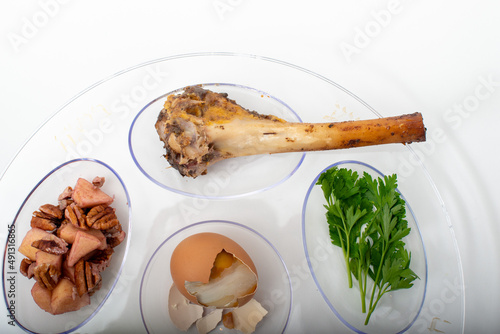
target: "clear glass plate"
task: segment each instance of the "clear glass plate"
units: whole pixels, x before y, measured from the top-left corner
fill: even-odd
[[[20,327],[29,332],[36,333],[69,333],[79,328],[92,319],[100,310],[112,292],[120,276],[127,254],[131,232],[130,220],[131,210],[128,192],[120,176],[109,166],[101,161],[84,159],[79,159],[67,162],[57,167],[40,180],[26,198],[15,217],[10,229],[7,243],[5,249],[3,265],[3,290],[6,304],[15,306],[10,315]],[[78,178],[82,177],[91,181],[95,176],[106,177],[102,190],[115,199],[112,205],[116,210],[116,214],[126,234],[126,239],[115,248],[109,267],[101,273],[102,279],[102,287],[91,296],[91,303],[77,311],[56,315],[49,314],[36,305],[31,295],[31,289],[35,281],[34,278],[29,279],[20,274],[19,268],[24,256],[17,251],[25,235],[31,228],[30,223],[33,212],[38,210],[41,205],[49,203],[56,205],[58,196],[66,187],[75,185]]]
[[[262,91],[284,103],[299,116],[303,122],[325,122],[392,116],[375,110],[354,94],[331,80],[313,71],[276,59],[252,55],[220,52],[184,54],[161,58],[126,69],[94,84],[66,103],[37,130],[16,155],[0,179],[0,219],[5,227],[11,224],[19,208],[34,185],[56,166],[75,158],[88,157],[104,161],[115,169],[126,182],[134,207],[134,214],[141,222],[140,236],[131,246],[135,248],[129,253],[126,268],[134,273],[137,264],[146,262],[151,253],[150,245],[160,243],[173,232],[196,221],[222,217],[214,208],[220,208],[230,215],[229,219],[238,220],[239,215],[251,216],[260,219],[249,219],[248,227],[261,231],[266,231],[277,248],[287,256],[296,252],[297,244],[277,237],[285,232],[300,239],[300,208],[311,181],[324,168],[338,161],[357,160],[375,166],[384,174],[398,173],[399,188],[411,205],[418,220],[428,259],[428,276],[426,297],[420,314],[408,332],[424,333],[433,328],[447,332],[460,333],[464,330],[465,293],[461,261],[454,234],[454,228],[438,189],[414,148],[427,143],[405,145],[391,145],[324,152],[307,153],[300,166],[288,179],[269,190],[238,195],[233,193],[228,201],[209,201],[218,198],[232,181],[254,183],[255,179],[239,180],[237,172],[230,178],[213,181],[202,193],[205,197],[181,196],[150,181],[136,166],[129,149],[128,141],[131,125],[138,113],[149,103],[164,94],[192,84],[205,83],[229,83]],[[327,326],[340,332],[351,331],[334,316],[318,320],[318,327]],[[128,300],[126,296],[112,294],[113,310],[120,315],[128,312],[124,306]],[[113,328],[141,322],[140,314],[134,313],[112,323]],[[304,307],[298,317],[296,326],[314,316],[315,312]],[[318,292],[306,298],[318,300],[317,307],[333,314]],[[290,269],[306,260],[302,251],[287,264]],[[264,217],[272,217],[276,224],[270,225]],[[95,329],[92,321],[84,328]],[[126,282],[138,286],[141,282]],[[303,301],[297,299],[296,303],[301,306]]]
[[[241,157],[225,160],[210,166],[207,175],[200,176],[195,179],[181,176],[178,171],[170,166],[164,156],[165,150],[154,128],[155,123],[167,97],[172,94],[179,94],[183,92],[183,88],[162,95],[149,103],[140,111],[132,123],[129,135],[129,147],[133,160],[144,175],[156,184],[164,188],[180,194],[205,198],[230,198],[255,193],[272,188],[289,178],[300,166],[305,154],[281,154]],[[271,114],[291,122],[300,122],[300,117],[288,106],[283,102],[267,93],[253,88],[233,84],[218,83],[202,85],[204,89],[222,93],[227,93],[229,98],[235,101],[246,109],[258,111],[264,114]],[[214,189],[214,184],[222,184],[225,186]]]
[[[255,333],[283,333],[287,326],[291,308],[292,298],[291,283],[286,266],[277,250],[265,237],[249,227],[234,222],[213,220],[196,223],[180,229],[169,237],[156,249],[147,265],[142,278],[140,290],[140,303],[142,319],[148,333],[183,333],[171,322],[168,312],[168,294],[173,281],[170,272],[170,259],[173,251],[178,244],[187,237],[201,232],[214,232],[227,236],[239,244],[249,255],[256,267],[259,278],[258,288],[254,298],[269,312],[257,326]],[[221,323],[211,332],[216,333],[237,333],[237,331],[227,329]],[[196,327],[192,326],[187,333],[197,333]]]
[[[340,248],[331,244],[328,224],[325,216],[326,210],[324,206],[326,202],[320,185],[315,185],[322,172],[335,166],[356,171],[361,177],[365,171],[374,178],[383,177],[382,173],[373,167],[358,161],[341,161],[325,168],[313,181],[306,196],[303,209],[302,221],[303,240],[307,261],[315,282],[328,305],[331,309],[342,321],[345,325],[358,333],[400,333],[410,328],[420,314],[425,298],[427,283],[427,262],[425,250],[417,220],[408,202],[406,219],[412,231],[404,240],[407,248],[411,255],[411,268],[419,278],[414,282],[414,286],[407,290],[399,290],[387,293],[382,297],[370,319],[368,325],[364,325],[366,314],[361,312],[361,305],[358,282],[353,278],[354,287],[348,288],[347,271],[342,252]]]

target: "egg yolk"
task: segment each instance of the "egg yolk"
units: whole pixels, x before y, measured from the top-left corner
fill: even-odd
[[[230,253],[229,253],[224,250],[223,250],[217,255],[212,268],[211,271],[210,279],[214,279],[220,276],[224,269],[231,267],[231,266],[235,260],[234,256]]]

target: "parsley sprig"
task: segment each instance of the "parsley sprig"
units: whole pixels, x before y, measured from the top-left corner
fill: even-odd
[[[317,182],[322,188],[326,202],[326,216],[332,243],[342,249],[347,271],[349,288],[353,287],[353,276],[358,282],[361,300],[362,312],[366,313],[365,326],[369,323],[370,318],[382,296],[391,291],[410,288],[418,277],[410,268],[411,255],[405,247],[403,239],[411,231],[406,220],[406,211],[405,202],[397,191],[397,175],[392,175],[374,179],[366,171],[361,178],[356,171],[335,166],[322,173]],[[369,291],[368,277],[373,283]]]

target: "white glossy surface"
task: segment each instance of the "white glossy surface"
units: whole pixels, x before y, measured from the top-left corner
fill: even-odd
[[[143,1],[73,2],[58,0],[28,2],[5,2],[0,5],[0,24],[2,28],[1,85],[0,139],[3,144],[0,156],[0,169],[4,170],[23,144],[41,124],[73,96],[97,81],[123,69],[153,59],[182,53],[206,51],[226,51],[256,54],[283,60],[310,69],[339,83],[357,94],[384,116],[417,111],[423,112],[429,135],[429,141],[419,147],[419,151],[446,204],[462,256],[466,289],[466,332],[493,333],[500,327],[500,319],[497,315],[500,291],[497,283],[500,248],[495,240],[500,233],[497,221],[500,211],[496,202],[496,186],[500,181],[496,170],[500,163],[493,137],[500,117],[497,111],[500,101],[500,44],[496,33],[500,30],[499,3],[493,0],[473,3],[465,0],[441,2],[378,1],[347,4],[339,1],[287,2],[217,0],[209,1]],[[245,204],[259,209],[246,211],[243,221],[239,210],[226,202],[214,202],[207,211],[207,202],[165,195],[164,218],[157,217],[150,221],[158,235],[134,228],[134,245],[117,287],[102,310],[81,332],[103,332],[112,328],[124,328],[133,333],[144,332],[138,305],[138,283],[144,266],[142,262],[165,237],[187,223],[168,213],[179,205],[190,207],[189,220],[227,219],[241,222],[273,221],[275,225],[263,224],[259,231],[268,237],[282,254],[289,268],[294,290],[294,302],[288,333],[302,333],[312,328],[318,333],[336,326],[345,330],[321,299],[303,259],[300,231],[300,207],[304,196],[283,200],[275,189],[256,197],[244,198]],[[435,316],[453,295],[454,288],[451,284],[425,315],[429,329],[447,331],[446,320]],[[302,190],[309,181],[305,171],[321,169],[311,161],[306,161],[292,180],[299,181]],[[15,196],[25,196],[33,184],[21,178]],[[401,158],[399,168],[402,173],[409,173],[416,168],[412,160]],[[0,322],[0,333],[16,333],[21,331],[9,325],[6,315]],[[126,106],[137,104],[138,99],[122,94],[116,102]],[[289,194],[297,190],[297,183],[287,182],[278,189]],[[6,242],[8,218],[2,217],[1,243]],[[147,198],[135,197],[134,207],[150,205]],[[282,233],[276,236],[274,226],[285,227]],[[8,205],[10,196],[2,196],[0,200]],[[101,110],[99,105],[93,105],[88,111]],[[132,188],[141,187],[138,182],[130,181]],[[158,80],[169,80],[156,72]],[[211,213],[224,212],[215,218]],[[164,226],[167,219],[172,225]]]

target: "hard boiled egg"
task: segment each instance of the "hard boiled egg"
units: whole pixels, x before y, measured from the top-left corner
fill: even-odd
[[[174,250],[171,258],[170,269],[173,281],[179,291],[192,302],[203,306],[221,308],[239,307],[251,300],[256,291],[258,278],[256,267],[248,254],[238,243],[227,237],[216,233],[207,232],[193,235],[180,242]]]

